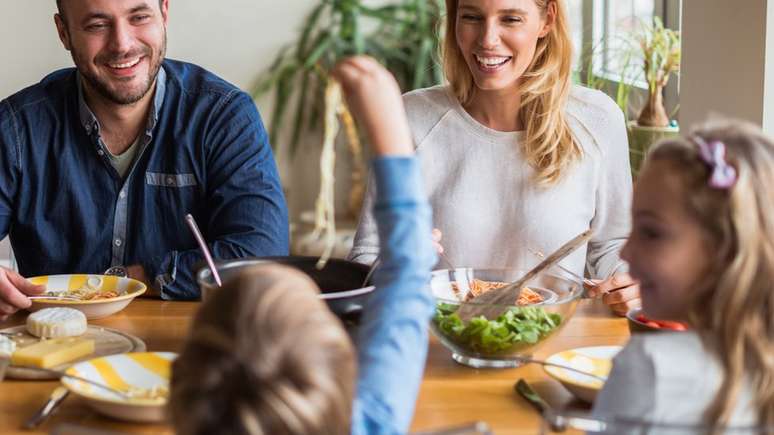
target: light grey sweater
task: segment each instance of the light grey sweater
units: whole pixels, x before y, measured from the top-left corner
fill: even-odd
[[[498,268],[528,268],[540,261],[529,249],[548,254],[576,235],[592,227],[593,239],[561,263],[581,275],[587,266],[592,277],[605,278],[627,266],[619,260],[619,252],[630,229],[630,207],[632,184],[629,165],[628,144],[622,112],[603,92],[573,86],[566,110],[568,123],[584,154],[582,160],[573,165],[559,183],[546,188],[537,186],[534,180],[534,170],[523,158],[520,144],[523,132],[499,132],[480,124],[465,111],[447,87],[439,86],[406,93],[404,101],[415,144],[421,161],[425,187],[433,210],[433,225],[444,233],[442,242],[447,257],[455,267]],[[373,185],[369,182],[369,188],[350,258],[363,263],[372,263],[379,251],[379,243],[371,208],[374,196]]]
[[[614,359],[614,365],[608,380],[596,400],[593,411],[594,416],[603,419],[623,418],[657,423],[698,425],[705,421],[703,415],[718,392],[723,376],[720,364],[714,352],[705,347],[697,333],[693,332],[660,332],[635,334],[626,346]],[[731,426],[748,427],[757,425],[758,413],[753,404],[749,382],[745,381],[730,421]],[[610,432],[616,435],[641,434],[641,428],[626,429],[618,428]],[[698,434],[706,432],[686,430],[672,430],[669,434]],[[651,433],[667,433],[666,429],[659,430],[653,429]]]

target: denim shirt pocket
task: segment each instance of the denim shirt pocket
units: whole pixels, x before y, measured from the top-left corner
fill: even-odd
[[[154,172],[147,171],[146,174],[146,185],[174,188],[189,187],[197,186],[198,184],[194,174],[190,173],[175,174]]]

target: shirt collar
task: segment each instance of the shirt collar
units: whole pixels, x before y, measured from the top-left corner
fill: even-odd
[[[163,65],[159,69],[156,80],[156,85],[153,103],[153,108],[148,115],[148,119],[146,125],[146,133],[149,134],[155,126],[158,121],[159,113],[165,97],[166,81],[166,75]],[[76,71],[76,76],[79,110],[80,120],[88,135],[99,131],[99,123],[96,117],[86,103],[83,92],[82,79],[80,72]]]

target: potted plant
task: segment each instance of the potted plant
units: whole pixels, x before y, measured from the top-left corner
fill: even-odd
[[[663,23],[660,18],[654,17],[653,22],[649,24],[643,24],[638,32],[633,35],[635,53],[642,59],[642,76],[647,84],[647,94],[645,103],[636,120],[628,122],[628,131],[631,163],[633,174],[636,175],[644,156],[651,144],[680,133],[676,122],[670,120],[663,103],[663,92],[672,74],[679,73],[681,57],[680,32],[664,27]]]
[[[651,23],[641,23],[637,30],[622,39],[623,44],[614,44],[615,41],[605,40],[585,52],[581,65],[584,70],[576,71],[575,80],[593,88],[602,89],[612,95],[627,118],[627,130],[629,142],[631,169],[635,177],[650,145],[665,138],[679,134],[679,129],[676,122],[670,119],[664,106],[663,92],[672,74],[679,73],[681,53],[679,32],[665,27],[660,18],[655,17]],[[619,76],[613,81],[600,77],[594,67],[598,49],[606,45],[620,60]],[[639,109],[635,101],[644,100],[644,104]],[[646,84],[644,91],[640,93],[641,82]],[[636,113],[636,119],[630,120],[628,115]],[[624,49],[611,49],[617,45],[623,45]],[[640,98],[644,92],[644,98]]]
[[[340,59],[355,54],[367,54],[379,60],[395,75],[403,91],[440,84],[443,78],[441,67],[436,58],[439,38],[437,33],[444,8],[444,0],[395,0],[378,7],[367,6],[363,0],[319,0],[303,24],[302,32],[294,43],[281,50],[267,71],[261,74],[252,95],[255,99],[272,92],[274,103],[269,130],[273,147],[287,147],[290,158],[294,157],[302,139],[319,138],[322,124],[327,130],[338,129],[336,118],[341,121],[348,145],[350,171],[347,213],[333,214],[333,150],[329,139],[321,154],[321,187],[316,209],[316,228],[313,238],[318,236],[322,226],[326,228],[326,252],[330,252],[330,245],[336,217],[352,222],[360,211],[365,189],[365,166],[360,145],[360,136],[350,114],[331,88],[328,72]],[[334,131],[323,132],[322,138],[338,137]]]

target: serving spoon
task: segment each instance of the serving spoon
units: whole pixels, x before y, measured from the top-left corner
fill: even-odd
[[[573,252],[588,241],[592,235],[592,230],[588,229],[567,242],[520,278],[511,284],[479,294],[470,301],[461,305],[457,312],[461,320],[468,321],[475,317],[483,316],[487,319],[493,320],[506,311],[509,305],[513,305],[520,295],[522,288],[542,271],[552,266]]]

